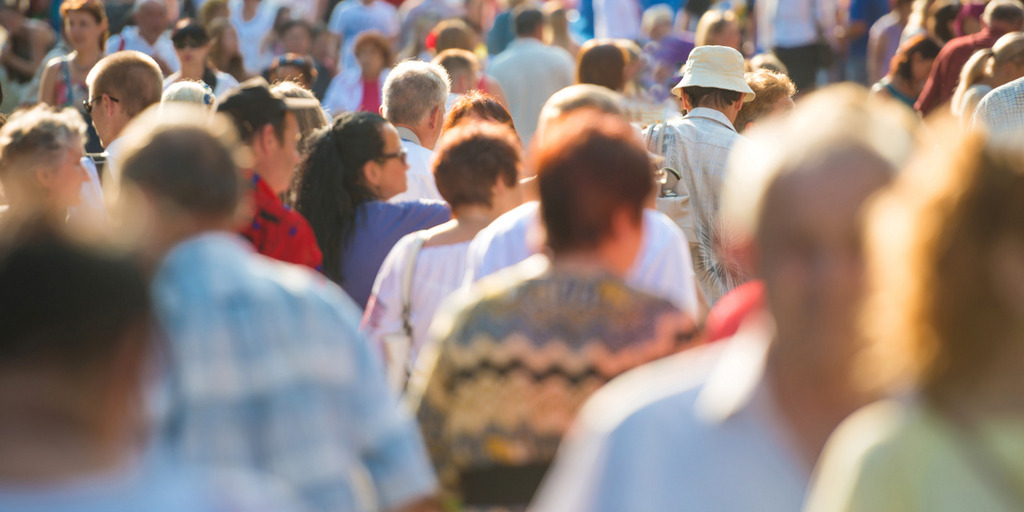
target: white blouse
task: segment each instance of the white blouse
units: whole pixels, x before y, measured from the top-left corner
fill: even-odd
[[[428,331],[439,306],[450,294],[458,289],[464,281],[469,241],[454,244],[422,247],[416,257],[410,294],[410,313],[412,331],[411,344],[406,347],[389,346],[399,342],[404,335],[402,318],[403,302],[402,284],[409,266],[413,242],[418,233],[413,233],[404,237],[393,247],[380,268],[363,318],[363,329],[372,343],[384,355],[391,381],[401,387],[405,380],[394,380],[396,373],[401,368],[411,371],[419,352],[428,338]]]

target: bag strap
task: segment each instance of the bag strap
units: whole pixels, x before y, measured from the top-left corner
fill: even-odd
[[[408,260],[406,264],[405,272],[403,276],[401,293],[402,313],[402,324],[406,335],[411,341],[413,333],[411,322],[411,297],[414,271],[417,258],[423,244],[429,237],[427,231],[418,231],[412,241]]]

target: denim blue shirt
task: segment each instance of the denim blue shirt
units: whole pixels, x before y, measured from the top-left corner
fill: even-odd
[[[325,511],[360,510],[352,478],[362,468],[371,476],[379,507],[387,509],[434,492],[436,482],[415,423],[399,409],[386,384],[380,361],[358,330],[360,312],[337,286],[309,269],[261,257],[235,233],[211,232],[182,242],[167,255],[155,275],[153,286],[155,309],[168,341],[168,407],[161,423],[161,439],[188,460],[215,466],[239,467],[273,475],[290,485],[309,507]]]

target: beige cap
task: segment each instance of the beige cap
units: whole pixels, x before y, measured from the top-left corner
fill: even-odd
[[[715,88],[744,93],[744,102],[752,101],[756,94],[747,84],[744,77],[745,73],[744,57],[733,48],[722,46],[699,46],[691,52],[682,70],[682,79],[671,91],[678,96],[682,95],[681,88],[693,86]]]

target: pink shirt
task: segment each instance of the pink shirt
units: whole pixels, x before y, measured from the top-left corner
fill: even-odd
[[[366,80],[364,77],[361,81],[363,91],[362,98],[358,111],[375,112],[379,111],[381,104],[381,91],[377,79]]]

